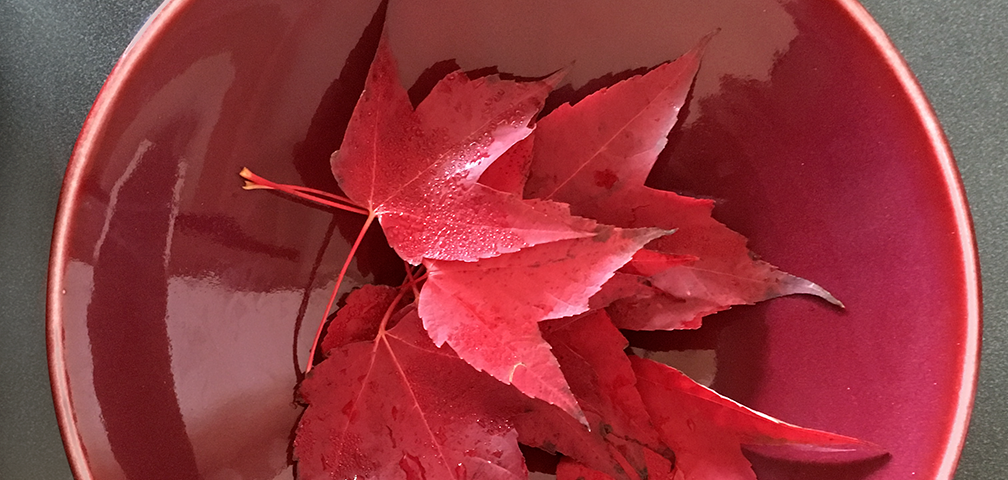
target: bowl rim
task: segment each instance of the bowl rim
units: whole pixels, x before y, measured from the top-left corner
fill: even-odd
[[[94,478],[88,467],[83,444],[72,407],[67,366],[61,353],[65,350],[63,326],[64,267],[68,259],[66,248],[71,234],[72,216],[85,168],[91,156],[94,143],[108,124],[118,102],[119,96],[134,69],[142,66],[148,53],[184,10],[198,0],[164,0],[133,37],[102,86],[86,118],[70,157],[59,197],[50,250],[46,299],[46,343],[51,392],[65,451],[74,477],[82,480]],[[834,0],[867,36],[886,66],[896,78],[924,127],[930,148],[935,154],[951,205],[963,260],[966,304],[965,335],[959,387],[950,428],[946,436],[935,479],[945,480],[953,478],[965,441],[977,388],[981,350],[982,304],[979,258],[973,223],[961,177],[948,142],[935,113],[922,88],[899,51],[866,9],[856,0]]]
[[[963,260],[963,272],[965,277],[966,315],[965,324],[966,332],[961,363],[962,368],[951,427],[947,435],[935,478],[939,480],[952,479],[962,451],[971,417],[977,387],[981,349],[982,315],[982,298],[979,259],[974,226],[967,200],[963,183],[950,146],[934,110],[906,61],[888,36],[865,8],[856,0],[836,0],[839,4],[868,35],[872,43],[905,92],[925,129],[930,148],[936,155],[947,192],[950,198]]]
[[[119,96],[134,69],[141,65],[150,50],[172,25],[181,11],[196,0],[164,0],[147,19],[134,36],[104,82],[85,120],[70,157],[58,201],[50,250],[46,299],[46,339],[50,384],[57,420],[65,450],[74,478],[81,480],[95,479],[89,467],[82,438],[76,424],[76,416],[72,407],[67,365],[61,353],[65,351],[62,316],[64,287],[64,267],[68,261],[67,250],[72,224],[72,212],[76,205],[86,164],[91,157],[94,143],[108,124],[118,102]]]

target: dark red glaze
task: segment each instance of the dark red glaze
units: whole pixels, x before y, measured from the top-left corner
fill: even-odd
[[[890,449],[890,461],[816,468],[752,456],[760,478],[950,479],[964,435],[973,395],[979,347],[979,283],[971,225],[954,163],[931,109],[899,56],[864,11],[851,0],[815,1],[739,0],[721,3],[648,1],[639,11],[592,1],[575,10],[444,0],[394,3],[388,13],[388,32],[408,87],[430,66],[453,57],[466,71],[496,64],[501,71],[534,78],[568,66],[573,93],[592,78],[673,59],[714,30],[692,99],[648,183],[720,201],[714,215],[750,238],[752,249],[787,271],[820,283],[848,305],[844,312],[813,298],[786,298],[718,314],[701,331],[650,337],[652,346],[698,343],[717,349],[718,373],[713,387],[728,396],[790,422],[862,438]],[[54,235],[49,286],[49,351],[53,389],[67,450],[77,477],[83,479],[290,478],[290,435],[300,411],[293,396],[314,330],[344,254],[363,220],[345,212],[329,213],[271,193],[242,191],[237,173],[243,166],[279,182],[334,189],[328,156],[338,146],[374,50],[383,19],[376,1],[323,2],[170,0],[152,18],[114,70],[86,122],[67,173]],[[346,285],[399,279],[402,267],[374,232],[360,254]]]

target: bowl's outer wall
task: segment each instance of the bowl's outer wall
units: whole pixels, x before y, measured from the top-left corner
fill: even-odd
[[[242,191],[236,173],[244,166],[275,180],[327,186],[327,156],[337,143],[367,62],[359,59],[376,32],[375,2],[179,1],[169,2],[116,69],[89,118],[68,171],[54,241],[50,304],[53,377],[69,453],[81,478],[98,478],[285,478],[290,431],[299,413],[292,396],[306,349],[337,267],[359,222],[268,194]],[[388,26],[407,86],[433,62],[454,57],[466,69],[497,63],[503,71],[536,76],[573,63],[570,79],[579,84],[610,71],[657,63],[677,56],[718,26],[683,123],[674,133],[649,182],[655,186],[718,199],[717,218],[751,238],[752,249],[786,270],[821,283],[847,304],[843,312],[811,298],[789,298],[731,311],[708,321],[720,365],[715,387],[736,399],[791,422],[864,438],[891,449],[889,462],[842,467],[803,467],[753,459],[763,478],[935,478],[954,430],[965,360],[970,357],[968,331],[972,252],[962,251],[970,233],[956,213],[958,199],[913,96],[846,8],[834,3],[745,0],[726,8],[668,5],[661,1],[633,14],[599,3],[573,10],[562,8],[463,11],[463,1],[417,11],[397,2],[389,13]],[[361,256],[350,285],[389,276],[388,252],[376,246]]]

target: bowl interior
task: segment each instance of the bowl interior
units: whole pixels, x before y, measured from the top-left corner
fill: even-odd
[[[437,62],[453,58],[465,70],[490,66],[522,76],[539,76],[569,65],[573,91],[608,73],[651,66],[676,57],[716,30],[687,107],[650,179],[649,185],[718,200],[715,217],[750,238],[750,248],[784,270],[820,283],[848,305],[842,312],[812,298],[784,298],[715,315],[700,332],[633,336],[635,342],[655,348],[703,348],[717,354],[716,390],[789,422],[864,438],[892,451],[889,462],[814,468],[752,457],[760,478],[947,478],[954,467],[972,397],[979,323],[975,256],[964,200],[947,150],[921,95],[897,57],[853,1],[749,0],[706,2],[644,0],[635,10],[616,2],[494,4],[440,0],[432,2],[391,2],[386,24],[406,87]],[[338,147],[382,28],[377,1],[308,2],[171,0],[156,14],[112,74],[85,126],[67,174],[54,238],[50,293],[50,352],[54,390],[68,452],[79,478],[290,478],[289,442],[300,409],[293,400],[312,336],[342,260],[362,221],[350,215],[327,212],[270,193],[242,191],[237,173],[243,166],[276,181],[335,190],[327,158]],[[395,280],[402,266],[373,233],[353,266],[348,286]]]

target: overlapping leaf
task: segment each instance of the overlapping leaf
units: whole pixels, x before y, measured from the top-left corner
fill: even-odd
[[[589,298],[645,244],[664,233],[656,229],[629,229],[608,228],[593,237],[547,243],[524,249],[518,252],[473,262],[432,261],[427,263],[428,277],[419,299],[419,312],[425,327],[436,345],[447,343],[468,363],[507,384],[512,384],[527,395],[558,406],[583,422],[584,417],[549,347],[540,334],[538,322],[587,312]]]
[[[403,259],[418,265],[423,258],[470,261],[510,252],[539,243],[593,235],[594,222],[575,218],[543,203],[522,201],[520,197],[478,184],[477,180],[491,162],[532,131],[528,122],[537,114],[559,77],[533,82],[506,81],[494,76],[470,80],[462,71],[445,77],[414,110],[398,78],[395,62],[387,43],[383,38],[370,69],[364,91],[354,111],[341,147],[331,158],[333,173],[348,198],[378,217],[389,243]]]
[[[364,285],[349,294],[343,307],[339,309],[336,316],[329,324],[321,346],[324,354],[350,343],[374,339],[378,333],[382,318],[392,303],[397,297],[397,288],[381,285]]]
[[[574,395],[585,414],[589,429],[574,421],[570,415],[540,401],[526,401],[522,408],[512,409],[511,420],[519,434],[519,442],[553,452],[557,452],[577,463],[612,478],[629,480],[654,477],[652,448],[673,455],[659,438],[658,432],[652,427],[649,416],[636,388],[635,374],[624,351],[628,342],[612,324],[604,311],[593,311],[579,316],[540,322],[543,337],[550,343]]]
[[[695,263],[678,265],[636,280],[642,284],[637,294],[615,301],[614,320],[621,328],[647,330],[697,327],[702,316],[740,304],[749,304],[783,295],[799,293],[814,294],[838,304],[834,298],[816,284],[780,271],[766,262],[756,260],[746,247],[746,239],[710,217],[713,203],[646,187],[645,181],[685,101],[700,60],[702,46],[673,62],[658,67],[644,75],[634,77],[591,95],[576,104],[561,106],[538,122],[524,196],[570,203],[573,213],[621,227],[656,227],[677,231],[647,246],[657,252],[697,257]],[[519,168],[528,160],[520,158],[507,159]]]
[[[629,343],[612,324],[608,315],[603,311],[594,311],[580,316],[542,322],[543,335],[553,348],[564,374],[587,417],[592,430],[602,436],[641,474],[645,470],[644,447],[669,453],[660,440],[657,432],[651,424],[647,411],[636,388],[636,377],[624,351]]]
[[[834,462],[863,460],[886,454],[878,446],[850,437],[794,426],[747,408],[695,382],[673,368],[649,360],[631,357],[633,368],[637,376],[638,388],[653,422],[665,443],[675,451],[676,468],[688,480],[756,480],[755,475],[740,448],[744,445],[774,446],[793,449],[805,459]]]
[[[508,478],[521,472],[514,460],[515,438],[526,444],[559,452],[615,479],[634,480],[646,474],[649,462],[639,459],[642,441],[660,445],[635,388],[632,369],[621,349],[626,343],[601,311],[543,324],[545,333],[561,351],[562,366],[590,416],[594,428],[590,430],[556,406],[531,398],[467,365],[448,347],[436,348],[422,329],[415,308],[409,307],[389,316],[397,297],[386,295],[394,289],[362,288],[351,292],[342,311],[347,313],[331,327],[325,343],[334,347],[301,386],[300,393],[309,406],[298,427],[295,446],[300,478],[415,478],[421,471],[427,479]],[[373,340],[340,344],[337,340],[347,338],[341,324],[358,325],[358,331],[377,331]],[[390,330],[383,330],[381,322],[401,318]],[[638,441],[636,428],[645,428],[651,432]],[[594,335],[593,327],[602,327],[601,335]]]
[[[302,383],[299,393],[309,405],[298,426],[294,452],[298,460],[298,474],[301,479],[368,478],[416,480],[420,478],[461,480],[476,478],[518,480],[527,477],[523,456],[517,446],[517,434],[505,418],[486,408],[485,397],[504,386],[471,368],[450,351],[435,348],[423,330],[415,310],[410,310],[392,329],[380,331],[373,341],[352,343],[335,350]]]
[[[612,324],[605,311],[594,311],[582,315],[543,322],[541,326],[545,337],[553,347],[571,383],[572,388],[586,410],[592,414],[592,425],[628,438],[632,436],[654,448],[660,448],[658,440],[636,386],[636,378],[629,360],[624,351],[628,346],[628,342]]]

